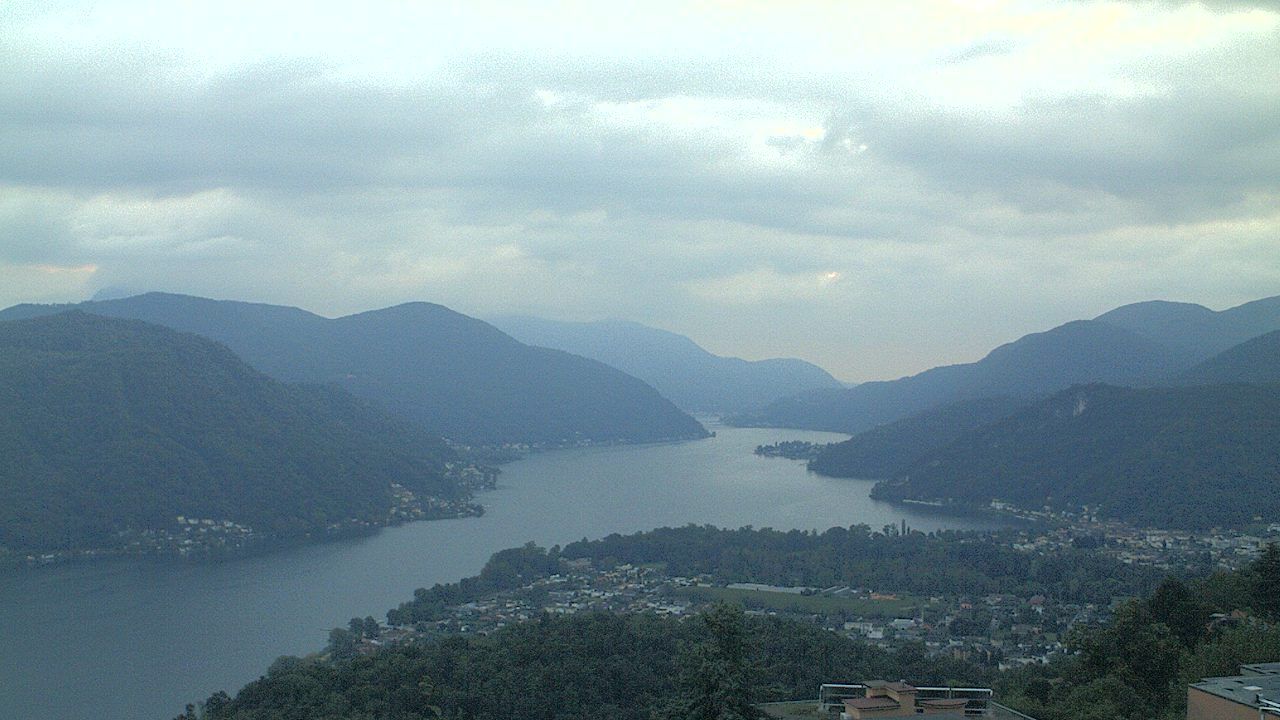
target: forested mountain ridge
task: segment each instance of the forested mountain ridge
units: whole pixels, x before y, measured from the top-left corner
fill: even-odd
[[[968,432],[946,447],[927,453],[894,478],[876,485],[873,498],[948,501],[985,505],[998,499],[1023,508],[1077,511],[1086,505],[1104,516],[1159,527],[1203,528],[1241,525],[1280,513],[1280,426],[1280,386],[1224,385],[1135,389],[1098,385],[1075,387],[1052,396],[1006,418]]]
[[[177,516],[230,521],[276,537],[294,535],[353,520],[382,525],[392,506],[392,483],[423,496],[458,498],[459,492],[444,476],[444,465],[454,454],[442,441],[330,387],[284,385],[250,368],[222,345],[197,336],[138,321],[107,318],[74,311],[38,318],[0,322],[0,546],[25,552],[112,546],[120,533],[172,527]]]
[[[999,420],[1032,401],[1010,398],[981,398],[930,410],[865,431],[844,442],[828,445],[810,464],[810,469],[821,474],[838,477],[887,478],[899,474],[924,453],[939,449],[958,438],[962,433]],[[1167,380],[1167,386],[1203,385],[1241,383],[1265,385],[1280,383],[1280,331],[1274,331],[1234,346]],[[1174,316],[1184,312],[1212,312],[1198,306],[1187,306],[1198,310],[1189,310],[1176,305],[1170,312]]]
[[[516,443],[637,442],[706,437],[705,429],[643,382],[602,363],[555,350],[526,346],[486,323],[431,303],[412,303],[328,320],[297,308],[156,293],[121,299],[85,302],[74,306],[19,305],[0,312],[0,319],[48,314],[74,307],[97,314],[143,320],[221,341],[254,367],[280,380],[335,384],[376,403],[436,434],[469,443]]]
[[[1182,373],[1175,379],[1178,384],[1210,384],[1233,383],[1268,384],[1280,383],[1280,331],[1274,331],[1236,345]]]
[[[1008,416],[1029,403],[1024,399],[1000,396],[962,401],[930,410],[864,431],[845,441],[828,445],[809,463],[809,469],[826,476],[872,479],[887,478],[906,468],[921,455],[940,448],[959,438],[961,434]]]
[[[564,322],[525,316],[492,317],[491,322],[517,339],[531,345],[550,347],[598,360],[644,380],[686,412],[737,412],[758,408],[783,397],[807,390],[823,388],[835,389],[843,386],[822,368],[802,360],[786,358],[751,361],[711,354],[688,337],[628,321]]]

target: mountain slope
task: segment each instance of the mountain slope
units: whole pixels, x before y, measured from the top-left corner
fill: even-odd
[[[1098,316],[1096,320],[1137,332],[1165,345],[1188,350],[1204,359],[1254,337],[1280,329],[1280,296],[1257,300],[1217,312],[1196,304],[1155,301],[1126,305]]]
[[[1009,397],[995,397],[963,401],[924,412],[862,432],[846,441],[829,445],[809,463],[809,469],[826,476],[860,478],[888,478],[909,466],[920,456],[943,447],[957,439],[964,433],[1008,416],[1027,405],[1027,401]]]
[[[1219,385],[1197,387],[1136,389],[1091,385],[1071,388],[1000,421],[969,432],[948,446],[923,456],[898,477],[878,484],[872,496],[883,499],[949,500],[984,505],[996,498],[1026,508],[1077,511],[1086,504],[1105,516],[1165,527],[1239,526],[1259,517],[1275,519],[1280,509],[1280,386]]]
[[[1175,381],[1179,384],[1211,384],[1234,383],[1269,384],[1280,383],[1280,331],[1274,331],[1239,344],[1201,363],[1178,376]]]
[[[563,322],[531,317],[507,316],[492,319],[493,324],[522,342],[557,349],[598,360],[644,380],[687,412],[737,412],[761,407],[782,397],[811,389],[841,387],[840,383],[824,370],[810,363],[796,359],[774,359],[755,361],[713,355],[685,336],[627,321]]]
[[[206,339],[145,323],[70,312],[41,318],[0,322],[0,546],[26,550],[63,549],[110,545],[118,532],[169,527],[178,515],[229,520],[270,534],[291,535],[354,519],[381,523],[391,507],[392,482],[416,492],[449,497],[456,492],[442,476],[443,463],[453,455],[441,441],[329,388],[286,386],[253,370],[224,347]]]
[[[1132,331],[1099,321],[1074,321],[1042,333],[1031,334],[997,348],[978,362],[940,367],[894,381],[865,383],[843,391],[813,391],[777,401],[758,413],[733,419],[742,424],[792,427],[854,433],[951,403],[985,397],[1006,396],[1029,398],[1042,396],[1079,383],[1100,382],[1122,385],[1146,385],[1189,367],[1194,361],[1187,352],[1169,348]]]
[[[441,435],[467,442],[559,443],[585,441],[650,441],[704,437],[707,431],[640,380],[601,363],[554,350],[526,346],[485,323],[430,303],[412,303],[330,320],[295,308],[155,293],[123,299],[82,303],[76,307],[98,314],[138,319],[201,335],[222,342],[256,368],[280,380],[337,384]],[[27,305],[0,312],[0,319],[54,312],[62,307]]]

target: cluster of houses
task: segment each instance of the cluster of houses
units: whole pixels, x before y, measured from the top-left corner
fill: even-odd
[[[1051,552],[1071,546],[1078,547],[1084,543],[1125,563],[1149,566],[1172,570],[1209,567],[1237,569],[1255,560],[1268,543],[1280,543],[1280,523],[1271,523],[1246,530],[1221,529],[1204,532],[1197,532],[1135,527],[1116,521],[1098,521],[1071,517],[1069,522],[1053,525],[1051,529],[1025,533],[1012,547],[1027,552]]]

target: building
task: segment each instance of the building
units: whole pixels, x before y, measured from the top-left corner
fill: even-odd
[[[1208,678],[1188,686],[1187,709],[1187,720],[1265,720],[1269,718],[1280,718],[1280,662],[1241,665],[1239,676]]]
[[[939,720],[973,718],[988,718],[994,720],[1034,720],[994,702],[990,688],[914,686],[904,681],[890,682],[879,680],[871,680],[856,684],[823,684],[819,690],[818,715],[845,720],[860,720],[876,718],[897,718],[920,715],[927,715]],[[769,713],[775,717],[788,717],[782,713]],[[814,707],[810,704],[807,710],[811,714]]]

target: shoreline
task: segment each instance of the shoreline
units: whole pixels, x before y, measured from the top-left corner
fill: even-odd
[[[290,549],[349,539],[371,537],[386,529],[412,523],[480,517],[486,513],[485,506],[476,500],[478,495],[495,488],[502,466],[545,452],[578,449],[660,445],[697,441],[716,437],[712,430],[705,436],[634,441],[623,440],[525,444],[520,443],[486,446],[457,445],[457,451],[466,458],[459,470],[464,495],[455,501],[443,501],[444,512],[438,507],[416,508],[417,514],[405,513],[402,505],[393,506],[384,522],[353,519],[295,536],[276,536],[251,532],[240,534],[231,543],[208,542],[185,545],[171,533],[172,528],[125,531],[129,539],[122,545],[39,552],[23,551],[0,552],[0,573],[114,559],[131,559],[202,564],[256,557]],[[195,526],[222,529],[222,520],[215,524]],[[153,539],[160,533],[171,535],[163,541]]]

